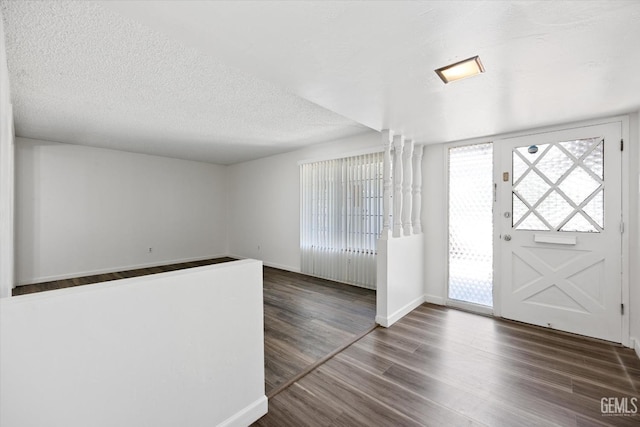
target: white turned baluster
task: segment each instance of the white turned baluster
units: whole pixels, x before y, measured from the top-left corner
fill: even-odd
[[[393,178],[394,189],[393,194],[393,237],[400,237],[402,233],[402,207],[403,201],[402,197],[403,167],[403,158],[402,158],[404,142],[404,137],[398,135],[393,136],[394,155]]]
[[[382,133],[382,141],[384,149],[383,166],[383,227],[381,235],[381,239],[388,239],[391,225],[391,191],[392,186],[391,173],[391,158],[392,136],[389,130],[384,130]]]
[[[421,218],[421,210],[422,202],[421,198],[422,194],[422,169],[423,145],[417,145],[414,150],[413,159],[413,183],[412,187],[413,191],[413,201],[412,216],[413,234],[418,234],[422,233]]]
[[[412,170],[412,159],[414,147],[414,141],[409,140],[405,143],[403,161],[403,199],[402,214],[403,234],[407,236],[411,235],[412,209],[412,181],[413,177]]]

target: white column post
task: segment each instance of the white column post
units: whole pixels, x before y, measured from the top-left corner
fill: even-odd
[[[411,235],[412,213],[412,183],[413,179],[412,166],[412,161],[414,146],[414,142],[411,140],[407,140],[404,149],[403,164],[404,162],[403,171],[403,205],[402,207],[403,211],[402,216],[403,230],[403,234],[407,236]]]
[[[402,234],[402,208],[403,200],[402,196],[403,168],[403,156],[404,137],[400,135],[394,135],[393,138],[394,156],[393,175],[393,182],[394,186],[393,197],[393,237],[400,237]]]
[[[391,195],[392,191],[391,164],[392,134],[389,130],[382,130],[382,143],[384,148],[383,167],[383,226],[381,235],[381,239],[388,239],[391,229]]]
[[[413,159],[413,180],[412,191],[413,195],[412,212],[412,218],[413,234],[418,234],[422,233],[421,216],[421,212],[422,202],[421,198],[422,194],[422,167],[423,145],[417,145],[414,150]]]

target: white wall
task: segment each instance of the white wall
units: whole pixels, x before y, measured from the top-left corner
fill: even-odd
[[[262,265],[257,260],[240,261],[36,294],[0,299],[0,425],[8,427],[91,427],[232,426],[246,426],[267,412],[264,384],[262,278]]]
[[[378,276],[376,322],[382,326],[386,327],[390,326],[424,302],[425,298],[424,252],[425,236],[421,234],[378,240],[378,255],[377,272]]]
[[[229,253],[234,256],[259,259],[268,265],[292,271],[300,271],[300,181],[299,162],[347,156],[360,153],[364,150],[383,149],[379,132],[372,131],[356,136],[313,146],[287,153],[229,166],[229,236]]]
[[[9,296],[14,285],[14,141],[13,120],[8,71],[3,26],[3,19],[0,12],[0,298]]]
[[[17,282],[23,284],[125,269],[226,255],[226,166],[81,146],[26,139],[16,138],[16,238]]]
[[[446,296],[446,289],[448,254],[447,240],[448,238],[445,176],[446,172],[445,167],[446,149],[444,144],[425,146],[423,158],[423,176],[422,217],[423,231],[425,238],[424,258],[425,270],[425,300],[431,303],[444,305]]]

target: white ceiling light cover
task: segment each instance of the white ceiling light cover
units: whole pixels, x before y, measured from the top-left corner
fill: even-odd
[[[485,71],[482,63],[478,55],[464,60],[435,70],[435,71],[445,84],[480,74]]]

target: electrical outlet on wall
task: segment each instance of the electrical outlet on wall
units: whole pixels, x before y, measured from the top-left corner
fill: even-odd
[[[148,253],[152,253],[153,250],[152,247],[149,247],[148,249]]]

